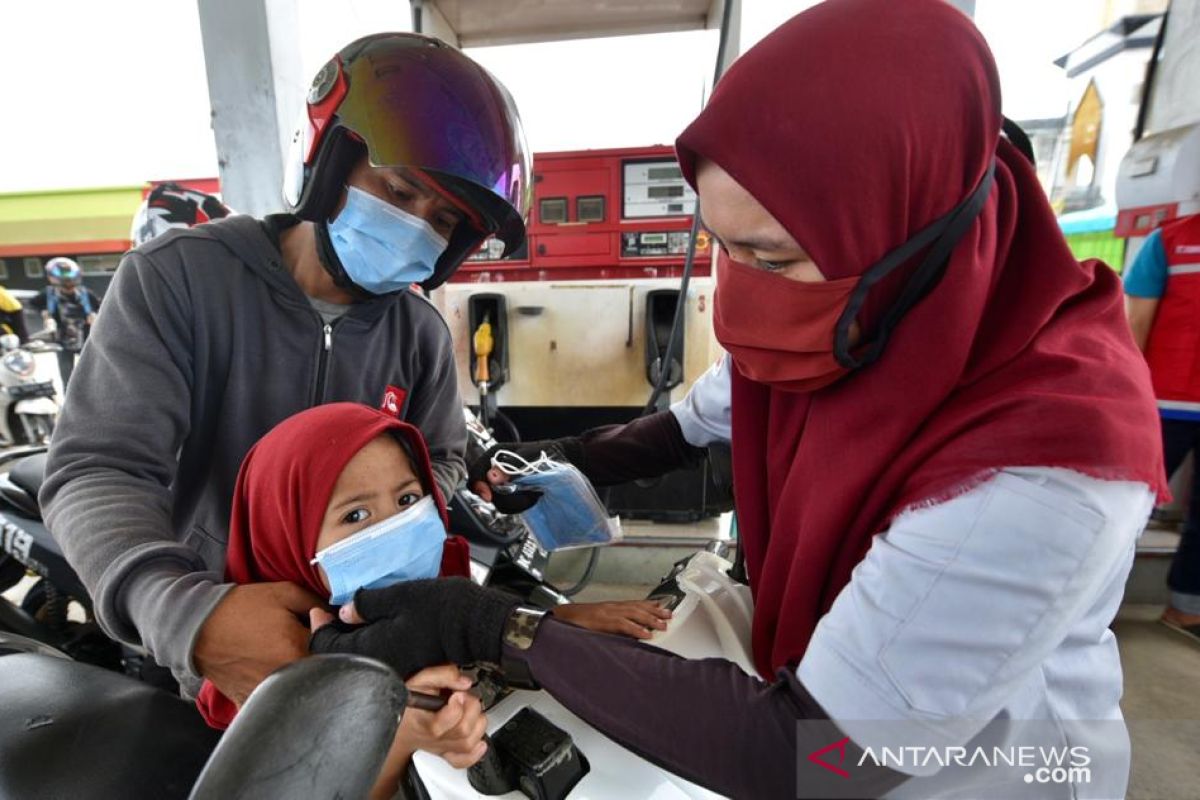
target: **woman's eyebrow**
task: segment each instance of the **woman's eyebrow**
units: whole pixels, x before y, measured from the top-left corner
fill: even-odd
[[[741,248],[773,252],[784,251],[794,247],[793,243],[777,239],[753,237],[743,238],[728,241],[724,240],[705,224],[702,217],[701,223],[705,230],[716,240],[718,244],[727,249],[730,245]]]
[[[734,240],[727,243],[737,247],[753,250],[773,252],[786,251],[792,249],[798,249],[792,243],[781,240],[766,238],[749,237],[747,238]]]

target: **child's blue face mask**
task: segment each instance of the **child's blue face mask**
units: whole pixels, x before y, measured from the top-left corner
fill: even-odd
[[[492,465],[511,477],[511,484],[516,490],[537,492],[540,496],[533,506],[521,513],[522,518],[542,547],[549,551],[606,544],[622,537],[620,525],[616,518],[611,518],[590,483],[576,467],[553,460],[544,454],[532,463],[509,451],[498,451]]]
[[[424,281],[433,275],[437,261],[448,245],[447,240],[437,234],[429,223],[355,187],[347,187],[346,204],[328,225],[330,240],[346,274],[356,285],[373,294],[380,295],[402,290],[412,284]]]
[[[435,577],[439,574],[446,531],[433,497],[428,495],[411,507],[317,552],[311,563],[321,565],[330,586],[330,603],[336,606],[348,603],[359,588],[378,589],[404,581]]]

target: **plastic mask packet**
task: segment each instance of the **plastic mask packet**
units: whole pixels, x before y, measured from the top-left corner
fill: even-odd
[[[512,452],[501,450],[493,458],[493,465],[510,477],[512,486],[517,490],[535,492],[540,496],[533,506],[521,513],[521,517],[542,547],[549,551],[604,545],[620,539],[622,535],[619,518],[611,517],[590,483],[576,467],[552,459],[544,453],[532,463]]]

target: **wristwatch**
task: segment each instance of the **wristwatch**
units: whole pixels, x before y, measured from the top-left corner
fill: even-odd
[[[536,689],[540,688],[534,679],[526,661],[512,651],[527,651],[533,644],[538,628],[548,613],[545,609],[524,605],[518,605],[512,610],[507,618],[503,629],[500,667],[507,685],[514,688],[527,689]]]

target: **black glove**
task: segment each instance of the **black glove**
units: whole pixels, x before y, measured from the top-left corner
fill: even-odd
[[[499,663],[504,625],[513,608],[520,603],[518,598],[503,592],[479,587],[466,578],[455,577],[402,582],[379,590],[360,589],[354,596],[355,609],[366,624],[352,628],[335,624],[326,625],[311,636],[309,646],[312,653],[351,653],[379,659],[406,678],[424,667],[447,663],[465,665],[480,662]]]

